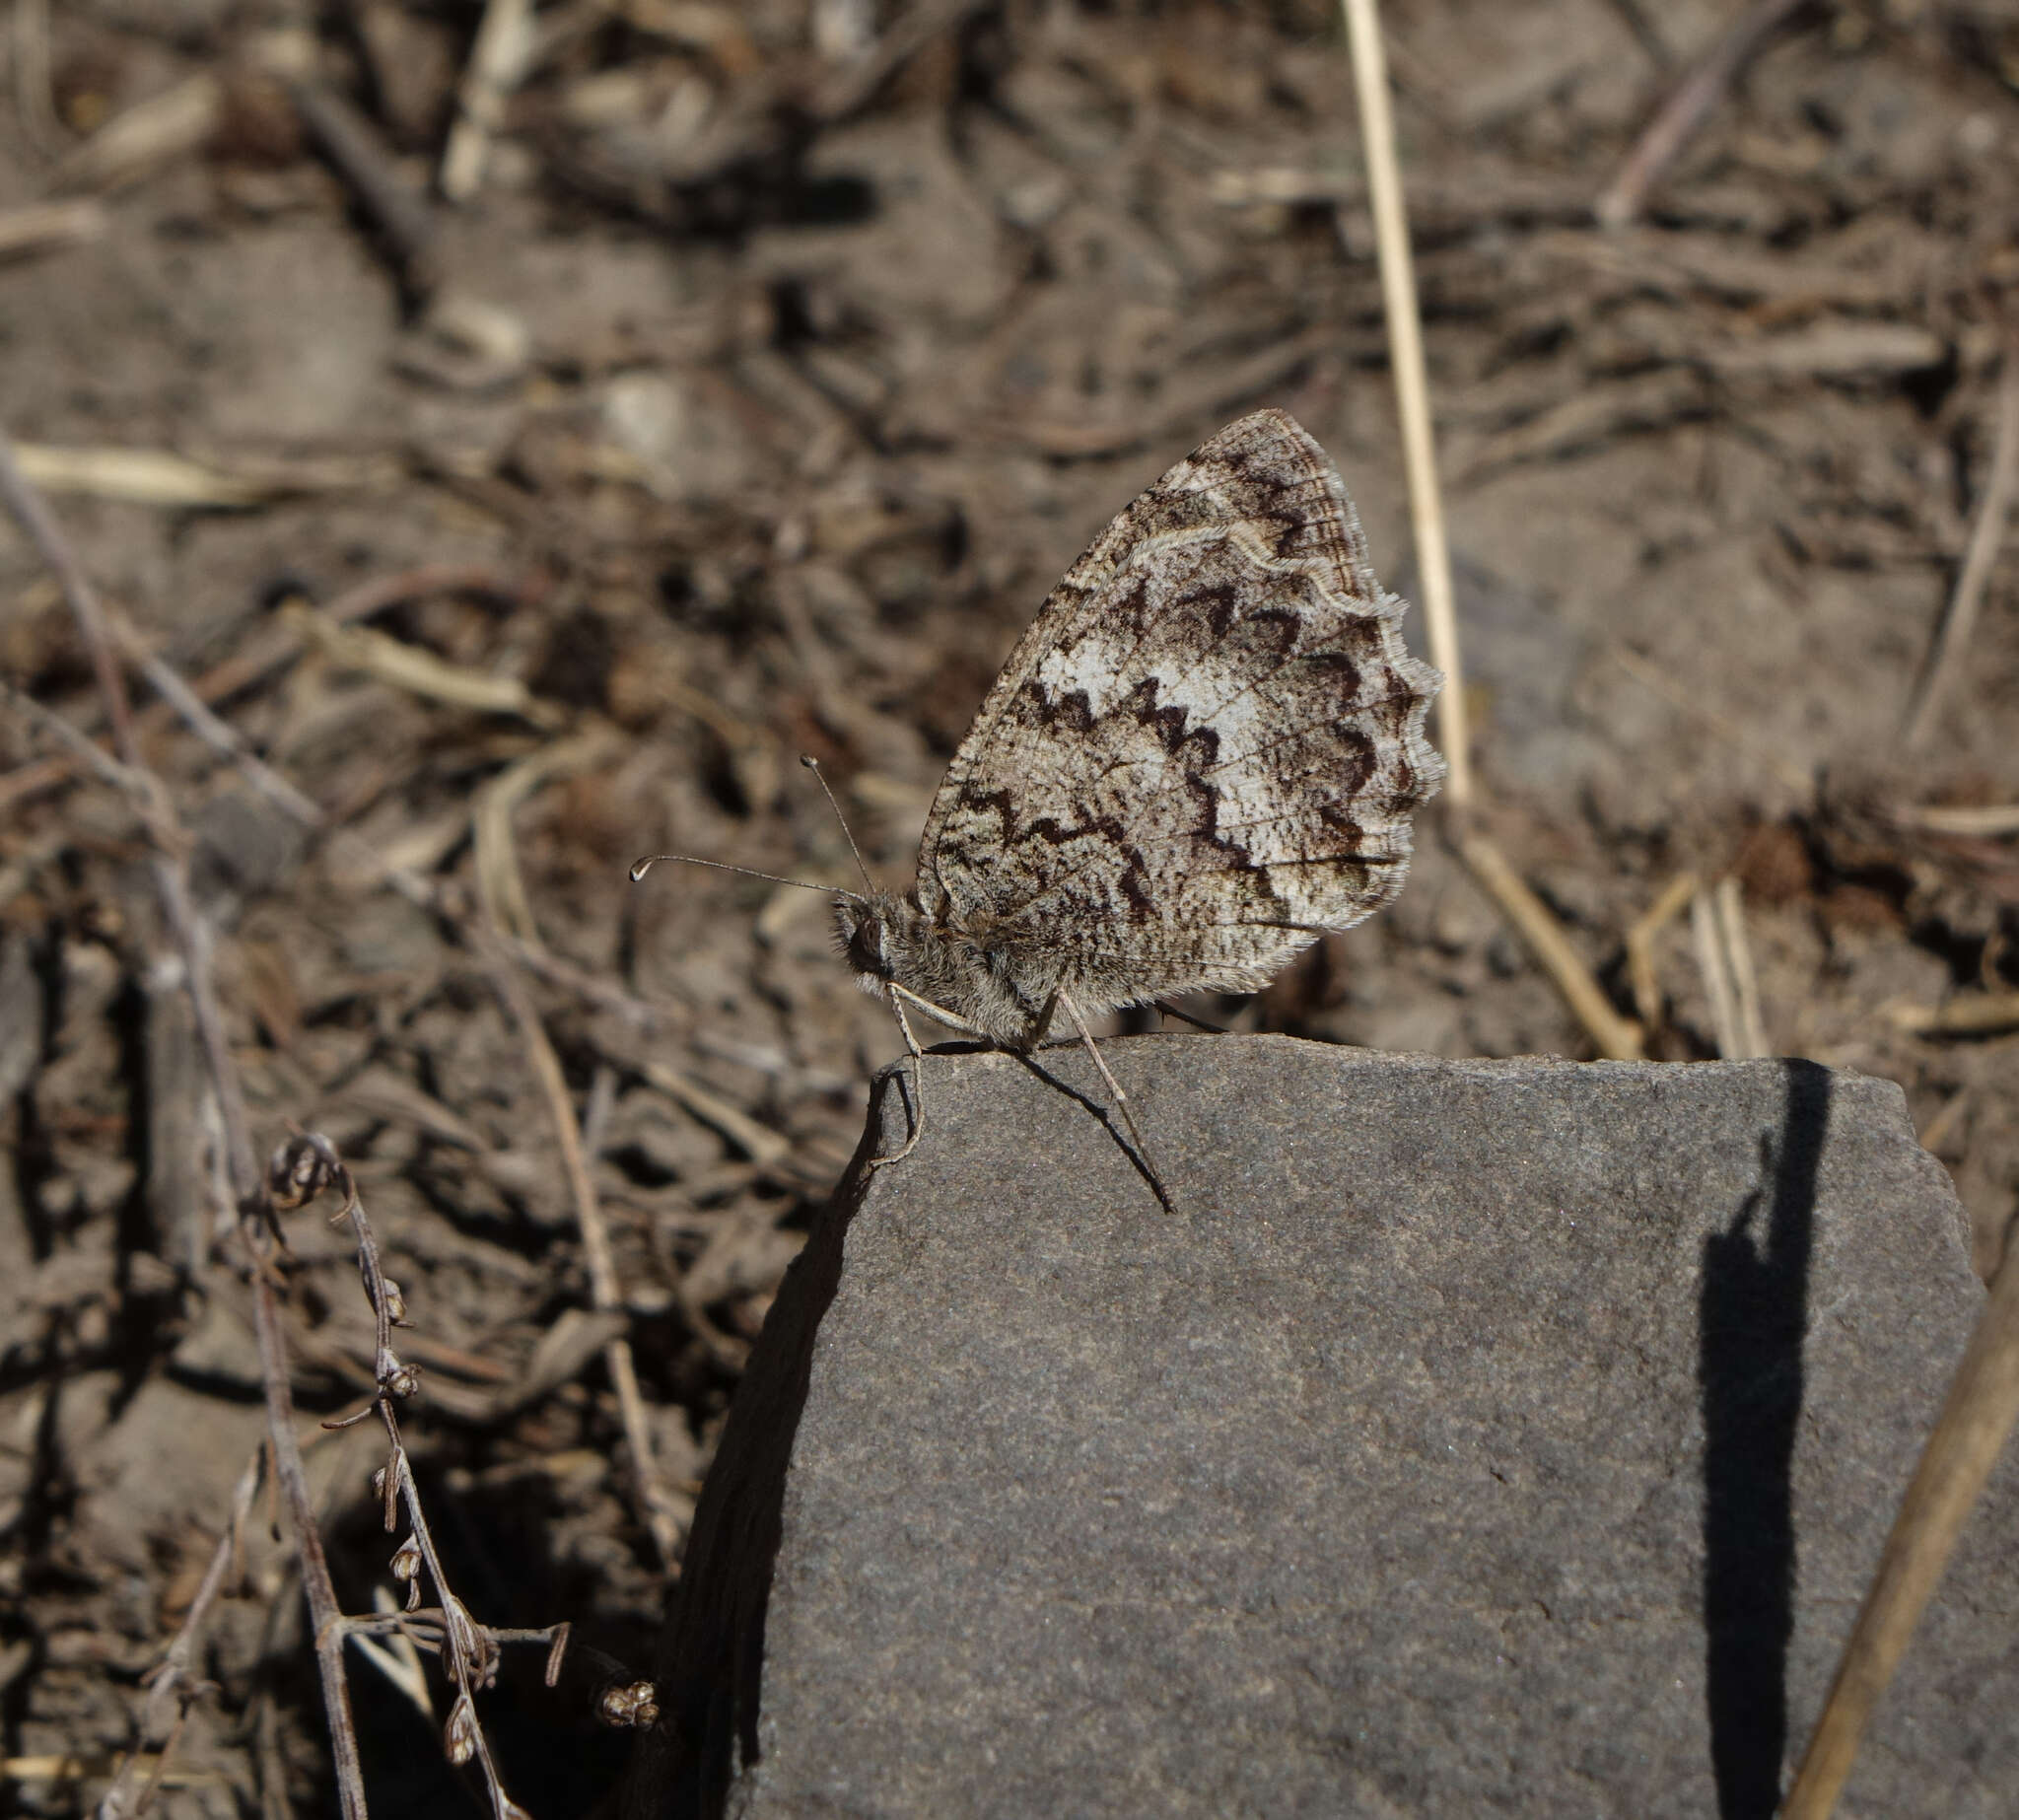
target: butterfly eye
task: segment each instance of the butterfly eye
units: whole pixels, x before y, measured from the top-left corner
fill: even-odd
[[[890,969],[884,926],[880,917],[870,916],[865,918],[857,925],[848,942],[848,960],[857,970],[883,978],[888,978]]]

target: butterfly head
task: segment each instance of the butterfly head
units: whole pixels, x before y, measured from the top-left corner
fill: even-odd
[[[850,894],[836,899],[835,909],[837,945],[865,990],[880,996],[886,983],[898,977],[908,937],[921,920],[921,912],[906,900],[886,891],[864,896]]]

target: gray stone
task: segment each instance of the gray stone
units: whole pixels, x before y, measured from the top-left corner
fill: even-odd
[[[1106,1101],[1082,1054],[974,1054],[928,1058],[926,1139],[905,1163],[848,1178],[777,1299],[706,1485],[660,1670],[664,1717],[634,1763],[625,1814],[940,1816],[1767,1815],[1805,1741],[1920,1444],[1983,1298],[1947,1177],[1915,1142],[1896,1085],[1800,1062],[1690,1065],[1430,1061],[1261,1038],[1151,1037],[1108,1044],[1180,1209],[1164,1216],[1097,1111]],[[2019,1468],[1996,1473],[1858,1761],[1845,1814],[2009,1816],[2019,1785]],[[886,1075],[870,1130],[888,1148],[904,1125]]]

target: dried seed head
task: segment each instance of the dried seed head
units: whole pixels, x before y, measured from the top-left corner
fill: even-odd
[[[383,1285],[384,1307],[388,1319],[393,1326],[408,1326],[406,1302],[400,1288],[393,1280],[384,1277]]]
[[[475,1754],[478,1730],[478,1724],[472,1701],[466,1692],[457,1698],[445,1729],[445,1752],[452,1764],[459,1767],[468,1763]]]
[[[603,1690],[597,1701],[597,1715],[601,1722],[614,1728],[644,1728],[656,1723],[659,1714],[655,1684],[650,1681],[640,1681],[626,1685],[614,1685]]]
[[[394,1577],[403,1582],[410,1582],[418,1575],[422,1562],[422,1556],[415,1539],[409,1535],[398,1547],[391,1559],[390,1566]]]
[[[383,1395],[394,1400],[405,1400],[417,1394],[420,1387],[421,1368],[413,1364],[400,1363],[384,1379],[382,1387]]]
[[[297,1133],[276,1149],[268,1161],[267,1190],[274,1205],[284,1211],[303,1207],[330,1183],[347,1183],[347,1173],[334,1148],[326,1138],[314,1133]]]

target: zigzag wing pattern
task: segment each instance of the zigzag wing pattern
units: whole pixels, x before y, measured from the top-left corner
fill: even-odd
[[[1437,788],[1444,767],[1424,734],[1426,709],[1441,678],[1405,653],[1397,627],[1403,604],[1380,594],[1351,501],[1323,450],[1284,412],[1270,410],[1239,420],[1175,466],[1110,523],[1051,594],[993,687],[935,800],[920,854],[919,904],[939,925],[966,934],[1036,994],[1062,984],[1088,1007],[1132,1003],[1192,990],[1256,990],[1323,930],[1351,927],[1393,898],[1407,871],[1413,811]]]

